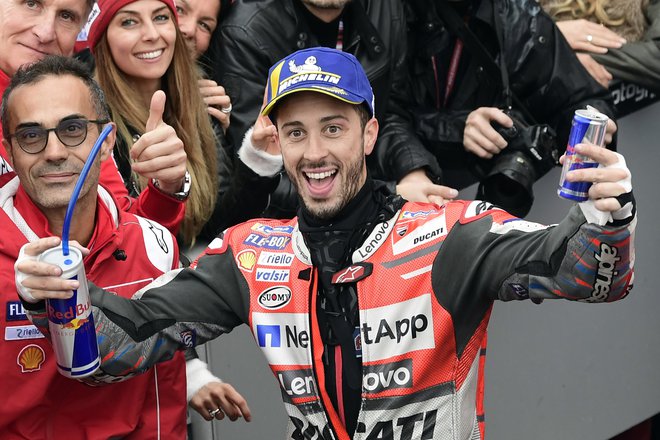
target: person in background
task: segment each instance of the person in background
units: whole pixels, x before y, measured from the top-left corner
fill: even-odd
[[[180,233],[183,243],[190,245],[201,232],[214,212],[218,187],[216,162],[217,140],[212,130],[206,106],[198,89],[191,86],[198,80],[197,71],[191,64],[187,46],[176,24],[176,11],[172,1],[145,0],[131,1],[99,1],[99,14],[91,24],[88,42],[96,60],[96,75],[107,96],[113,117],[118,126],[118,137],[114,155],[129,191],[137,195],[145,183],[141,176],[152,177],[146,184],[167,193],[181,189],[172,196],[186,202],[186,214]],[[192,406],[207,419],[209,414],[201,407],[210,394],[219,396],[232,390],[231,385],[222,383],[215,376],[209,384],[190,379],[191,388],[188,394]],[[165,174],[173,175],[171,189],[165,189]],[[182,172],[186,173],[183,188],[177,181]],[[227,209],[225,218],[241,215]],[[224,173],[224,185],[228,185],[230,178],[229,173]]]
[[[200,68],[204,71],[203,55],[208,48],[211,36],[217,27],[220,18],[222,3],[229,3],[219,0],[180,0],[175,3],[178,16],[178,26],[185,39],[189,50],[194,59],[200,64]],[[218,177],[221,195],[226,192],[222,187],[227,185],[230,181],[233,166],[227,150],[222,146],[224,142],[224,133],[229,126],[231,107],[231,100],[226,94],[223,87],[218,85],[215,81],[201,77],[198,81],[200,91],[208,108],[209,113],[221,128],[215,130],[216,135],[220,141],[217,146],[218,156]],[[230,384],[218,382],[211,382],[201,387],[190,401],[190,406],[194,408],[209,421],[210,417],[204,410],[210,406],[208,400],[213,401],[214,394],[231,395],[236,392]],[[222,208],[222,204],[217,203],[213,214],[200,234],[200,238],[205,242],[211,241],[221,230],[220,222],[227,226],[232,226],[225,219],[231,215]],[[269,178],[261,178],[255,173],[248,169],[242,169],[244,173],[253,176],[250,181],[244,181],[237,184],[254,192],[259,191],[260,181],[268,184]],[[246,168],[242,163],[236,166]]]
[[[440,170],[434,157],[427,152],[413,130],[407,107],[409,85],[405,65],[406,48],[403,9],[399,0],[366,1],[362,0],[275,0],[255,1],[237,0],[232,4],[212,38],[209,50],[213,79],[224,86],[233,103],[232,122],[227,132],[231,150],[235,151],[250,139],[249,130],[257,118],[264,93],[266,75],[270,66],[290,52],[303,48],[318,46],[337,48],[354,55],[359,59],[372,82],[378,106],[376,110],[383,126],[375,153],[369,157],[369,167],[374,178],[391,182],[390,189],[411,200],[430,200],[440,203],[455,196],[457,192],[439,185]],[[287,219],[296,213],[296,196],[284,173],[277,189],[272,195],[267,215]],[[300,69],[299,73],[312,72],[316,67],[310,59],[310,65],[284,66],[285,71],[291,68]]]
[[[209,46],[210,40],[216,29],[221,15],[229,5],[228,1],[183,0],[177,3],[178,25],[187,43],[191,53],[200,68],[199,88],[207,106],[218,142],[217,149],[218,178],[219,182],[219,202],[198,237],[207,243],[225,228],[252,217],[260,215],[267,204],[269,194],[273,191],[278,181],[277,175],[281,168],[281,163],[276,160],[274,165],[264,167],[264,163],[268,163],[268,152],[265,160],[261,160],[258,153],[251,154],[245,150],[254,144],[247,145],[245,149],[236,154],[228,149],[225,133],[229,126],[232,107],[231,99],[226,93],[224,88],[215,81],[207,78],[208,72],[212,71],[211,65],[204,55]],[[237,210],[230,207],[239,205],[245,207]],[[240,190],[231,192],[230,186]]]
[[[70,238],[88,246],[91,251],[84,259],[85,270],[90,280],[111,289],[113,294],[129,298],[141,287],[164,272],[179,267],[178,248],[173,236],[160,224],[121,210],[112,195],[98,183],[102,161],[108,160],[115,140],[115,130],[101,89],[84,66],[72,58],[49,56],[38,62],[19,69],[5,89],[1,113],[5,149],[17,175],[0,189],[0,224],[5,235],[0,245],[0,277],[3,286],[14,286],[13,261],[18,255],[21,246],[40,237],[62,234],[65,215],[74,186],[103,126],[110,123],[114,128],[104,142],[83,186],[72,217]],[[0,370],[4,379],[2,391],[13,397],[0,405],[0,431],[3,439],[68,439],[73,438],[186,439],[186,375],[188,367],[181,353],[142,377],[136,377],[101,388],[93,388],[58,373],[53,350],[41,333],[29,323],[23,309],[7,289],[3,289],[2,328],[5,336],[0,353]],[[242,413],[249,420],[250,414],[246,402],[233,391],[221,409],[233,418]],[[197,361],[189,365],[199,370],[193,377],[203,385],[213,376]],[[220,407],[221,400],[206,402],[205,413]],[[101,383],[110,378],[97,376],[95,380]]]
[[[214,0],[180,0],[176,5],[178,16],[178,25],[195,60],[199,63],[201,68],[205,71],[209,69],[209,64],[203,56],[209,47],[211,38],[219,23],[220,15],[225,7],[229,6],[228,1]],[[209,114],[221,125],[224,134],[229,126],[232,107],[230,98],[225,92],[224,88],[212,80],[204,78],[199,80],[200,90],[208,107]]]
[[[656,93],[660,93],[660,0],[588,0],[584,1],[566,0],[540,0],[539,2],[547,13],[557,21],[557,25],[587,71],[604,87],[608,87],[611,79],[619,79],[641,85]]]
[[[163,188],[163,179],[154,175],[149,180],[135,174],[144,170],[149,163],[164,167],[171,175],[178,167],[187,172],[183,188],[173,196],[186,200],[186,214],[180,235],[183,244],[190,245],[200,233],[213,236],[229,225],[258,214],[266,204],[274,177],[264,179],[250,170],[249,164],[236,165],[231,176],[221,175],[219,183],[217,157],[220,147],[208,116],[213,114],[196,85],[200,79],[199,72],[192,60],[183,36],[176,23],[176,9],[173,0],[101,0],[98,4],[100,12],[89,28],[88,44],[94,55],[98,80],[106,92],[113,115],[117,114],[118,138],[114,156],[130,192],[137,193],[147,185]],[[161,88],[168,98],[159,98]],[[186,161],[181,162],[181,153],[185,151]],[[250,187],[249,182],[261,184]]]
[[[487,326],[494,301],[563,299],[588,303],[615,301],[625,297],[633,286],[636,213],[630,174],[622,155],[593,145],[578,144],[576,150],[599,163],[601,167],[570,171],[567,180],[592,182],[588,200],[573,206],[559,225],[549,226],[526,222],[481,201],[452,201],[442,205],[406,202],[368,177],[365,159],[374,149],[379,127],[369,80],[356,57],[330,48],[309,48],[289,55],[271,67],[262,116],[274,122],[284,165],[300,196],[299,216],[287,221],[257,219],[229,229],[214,241],[192,267],[170,273],[143,289],[139,301],[117,298],[90,284],[95,319],[104,330],[100,350],[109,356],[100,369],[110,375],[140,372],[186,346],[180,332],[193,332],[198,344],[227,332],[242,324],[248,325],[281,387],[289,422],[285,438],[362,439],[390,438],[483,439],[481,370]],[[35,261],[35,256],[60,242],[52,237],[25,246],[16,264],[19,296],[36,326],[43,327],[44,298],[68,298],[78,282],[59,278],[56,267]],[[283,69],[289,64],[301,65],[312,56],[320,70],[284,89],[279,85],[297,77]],[[330,75],[340,80],[330,86],[324,79]]]
[[[20,0],[1,0],[0,5],[0,93],[5,89],[15,71],[23,64],[35,62],[49,54],[72,56],[76,40],[76,36],[85,22],[94,4],[94,0],[45,0],[38,2],[27,2]],[[113,193],[121,207],[129,211],[154,220],[171,230],[176,233],[183,218],[185,207],[183,203],[157,191],[145,190],[136,200],[129,196],[121,177],[113,161],[105,161],[102,166],[101,183]],[[0,146],[0,186],[13,178],[15,174],[7,162],[5,149]]]
[[[419,137],[440,162],[447,185],[461,189],[476,182],[480,183],[477,197],[498,205],[510,212],[523,218],[533,205],[532,184],[555,166],[565,147],[575,110],[591,105],[611,117],[615,116],[610,94],[587,74],[553,22],[534,0],[472,0],[442,1],[406,0],[409,22],[409,70],[412,81],[412,112]],[[608,124],[607,144],[611,143],[617,125],[612,120]]]
[[[2,0],[0,4],[0,94],[4,91],[15,72],[23,65],[37,61],[47,55],[72,55],[76,36],[85,22],[94,4],[94,0],[67,1],[63,0],[47,0],[38,4],[28,5],[19,0]],[[2,182],[10,180],[14,177],[10,166],[4,165],[0,167]],[[0,148],[0,154],[4,163],[7,156],[4,148]],[[2,132],[0,128],[0,139],[2,139]]]
[[[201,95],[195,86],[198,79],[197,71],[191,63],[186,44],[176,25],[176,9],[172,0],[102,0],[98,2],[99,13],[90,26],[88,42],[95,59],[97,80],[107,95],[113,119],[118,128],[117,144],[113,154],[129,193],[135,197],[148,185],[187,202],[180,233],[184,244],[191,244],[211,214],[217,197],[216,142]]]

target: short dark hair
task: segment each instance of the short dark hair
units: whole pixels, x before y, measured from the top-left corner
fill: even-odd
[[[110,112],[103,92],[99,85],[94,79],[91,71],[85,64],[73,58],[54,55],[50,55],[41,60],[31,64],[21,66],[11,80],[2,97],[2,102],[0,106],[0,118],[3,132],[6,136],[9,132],[8,120],[9,114],[8,104],[10,96],[14,90],[22,86],[36,83],[44,79],[49,76],[60,76],[69,75],[78,78],[85,83],[90,93],[91,103],[97,114],[95,119],[106,120],[110,120]]]
[[[368,121],[372,118],[369,108],[366,103],[365,104],[364,102],[360,104],[355,106],[355,109],[360,119],[361,129],[364,130]]]

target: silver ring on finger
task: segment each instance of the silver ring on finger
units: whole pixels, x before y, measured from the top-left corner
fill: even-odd
[[[593,35],[589,34],[587,34],[586,37],[586,41],[590,43],[593,41]]]
[[[233,107],[231,103],[226,107],[223,107],[219,110],[222,112],[226,114],[229,114],[232,110]]]
[[[209,410],[209,415],[213,418],[221,411],[220,408],[217,408],[213,410]]]

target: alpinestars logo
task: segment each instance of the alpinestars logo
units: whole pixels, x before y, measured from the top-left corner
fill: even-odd
[[[13,171],[10,165],[2,158],[0,158],[0,175],[8,174],[9,173]]]
[[[331,281],[333,284],[337,284],[348,283],[356,282],[365,278],[372,273],[372,263],[359,263],[348,267],[334,274]]]
[[[594,253],[594,256],[598,262],[598,268],[593,287],[592,293],[590,297],[582,300],[586,302],[603,302],[607,300],[614,277],[618,275],[618,271],[615,271],[616,263],[622,259],[618,255],[618,249],[605,243],[601,243],[600,248],[600,253]]]
[[[195,346],[196,342],[196,335],[195,331],[187,330],[180,333],[181,340],[185,347],[192,348]]]
[[[164,232],[162,228],[158,228],[155,224],[147,220],[147,223],[151,232],[154,234],[156,241],[165,254],[169,252],[167,244],[164,239]]]

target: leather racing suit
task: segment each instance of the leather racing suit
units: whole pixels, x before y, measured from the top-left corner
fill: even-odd
[[[555,298],[587,302],[608,302],[624,298],[632,287],[634,251],[631,239],[635,223],[633,216],[617,225],[598,226],[587,222],[577,205],[559,225],[545,226],[524,221],[482,202],[454,201],[442,206],[414,203],[399,204],[392,216],[374,223],[342,269],[331,276],[333,285],[350,285],[355,289],[359,316],[354,347],[361,360],[361,401],[354,432],[347,432],[340,413],[329,397],[319,316],[317,291],[323,270],[313,265],[306,234],[300,231],[300,221],[257,220],[235,226],[213,241],[192,268],[174,271],[143,289],[140,301],[125,301],[90,286],[99,333],[109,337],[100,339],[102,353],[123,353],[122,358],[108,356],[101,369],[111,375],[143,371],[188,346],[202,343],[243,324],[249,325],[279,383],[290,420],[285,438],[354,439],[389,438],[401,439],[484,438],[477,409],[481,401],[479,379],[481,368],[480,350],[484,345],[487,324],[494,300],[531,300],[535,302]],[[44,325],[43,311],[39,304],[25,305],[36,325]]]

